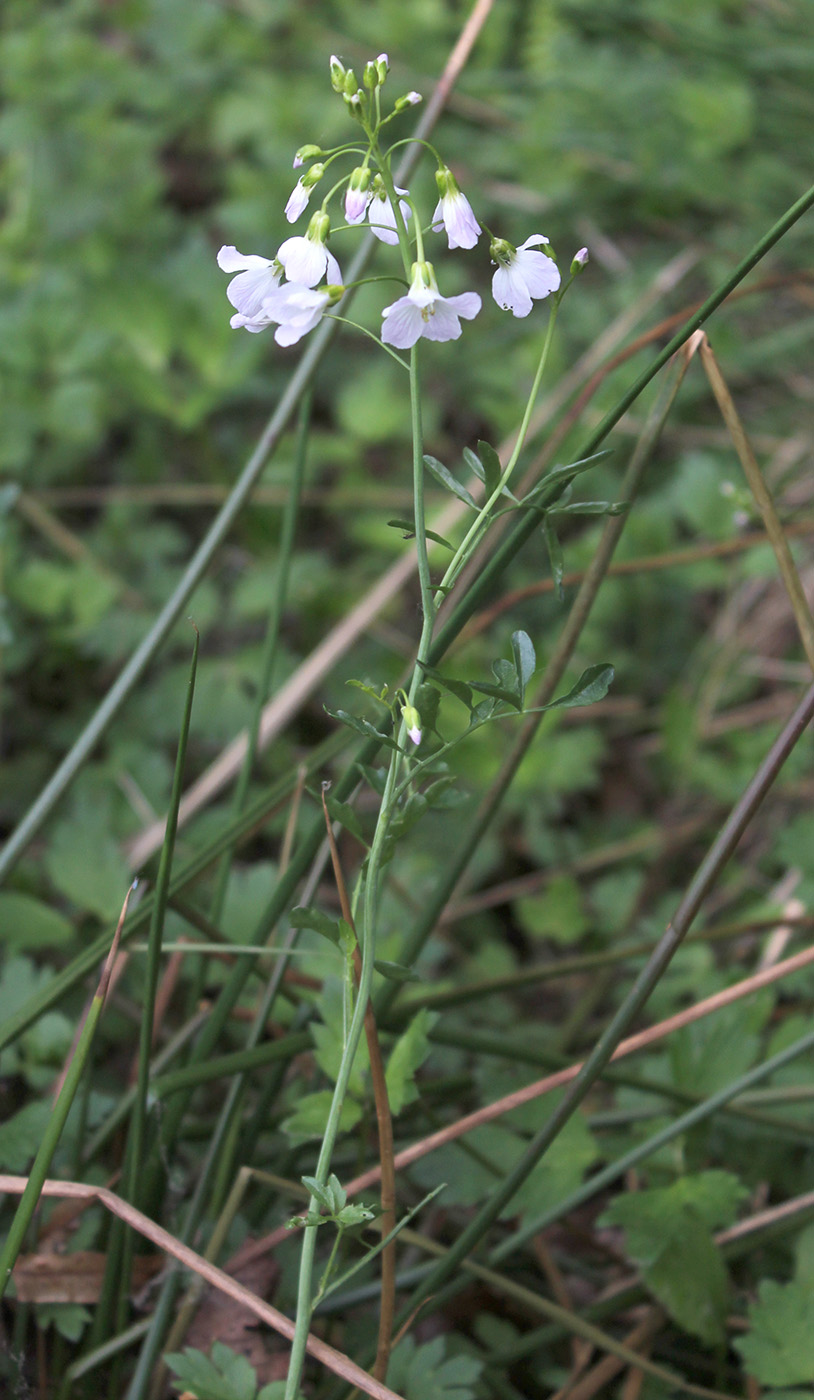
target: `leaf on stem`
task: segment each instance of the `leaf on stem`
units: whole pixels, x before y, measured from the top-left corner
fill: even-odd
[[[438,482],[459,499],[474,510],[478,509],[476,502],[467,489],[459,483],[446,466],[430,455],[425,455],[423,459],[425,465]]]

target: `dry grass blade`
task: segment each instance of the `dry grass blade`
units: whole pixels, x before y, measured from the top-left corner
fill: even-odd
[[[702,335],[700,357],[717,403],[725,422],[776,557],[781,576],[788,595],[805,654],[814,672],[814,620],[784,531],[731,394],[705,333],[698,333]]]

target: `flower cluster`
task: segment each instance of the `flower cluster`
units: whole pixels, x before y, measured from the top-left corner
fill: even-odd
[[[362,82],[334,56],[330,62],[331,86],[342,96],[351,116],[361,124],[370,144],[362,162],[336,184],[311,219],[305,235],[285,239],[273,260],[239,253],[234,246],[222,247],[217,258],[222,271],[236,274],[226,292],[235,311],[230,324],[255,334],[273,325],[277,344],[293,345],[318,324],[323,315],[344,293],[339,265],[327,246],[332,227],[326,206],[337,190],[344,189],[344,217],[349,227],[367,223],[374,236],[385,244],[397,246],[412,229],[416,248],[407,292],[382,310],[382,343],[400,349],[412,347],[421,338],[436,341],[456,340],[461,335],[461,319],[472,320],[481,309],[481,297],[472,291],[451,297],[441,296],[432,263],[425,259],[421,229],[409,191],[395,186],[378,153],[378,133],[398,113],[422,99],[413,91],[398,99],[389,117],[381,118],[380,92],[389,71],[389,58],[383,53],[364,67]],[[491,237],[490,255],[497,268],[492,279],[493,296],[499,307],[520,318],[530,314],[534,302],[559,291],[562,278],[545,236],[535,233],[517,248],[505,239]],[[445,232],[449,249],[473,249],[483,230],[449,168],[438,158],[436,181],[439,199],[430,223],[431,232]],[[294,168],[310,164],[293,189],[284,209],[290,223],[298,221],[329,167],[345,148],[327,153],[309,143],[295,153]],[[587,249],[580,249],[571,265],[572,278],[587,262]]]

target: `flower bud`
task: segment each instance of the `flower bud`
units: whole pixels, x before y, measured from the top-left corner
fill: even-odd
[[[330,232],[330,219],[328,213],[322,210],[318,210],[312,217],[309,224],[306,236],[313,241],[323,243],[327,242]]]
[[[583,247],[574,256],[570,269],[571,275],[575,275],[583,269],[589,260],[588,248]]]
[[[346,98],[351,98],[358,93],[359,85],[352,69],[348,69],[345,73],[343,91]]]
[[[372,92],[379,86],[379,79],[377,67],[374,61],[370,61],[365,64],[363,72],[363,83],[365,88]]]
[[[325,168],[324,164],[317,162],[308,170],[302,178],[303,187],[309,190],[313,188],[323,177]]]
[[[332,55],[330,59],[330,73],[333,90],[337,92],[343,92],[345,83],[346,71],[344,67],[336,56]]]
[[[423,100],[421,94],[415,91],[412,91],[407,94],[397,99],[395,103],[395,111],[400,112],[411,106],[415,106]]]
[[[401,707],[401,714],[407,729],[408,736],[416,746],[420,744],[422,736],[421,725],[421,718],[417,709],[409,703]]]
[[[498,238],[492,238],[490,245],[490,257],[493,262],[503,266],[509,264],[516,255],[516,249],[514,245],[507,240]]]
[[[389,59],[387,53],[382,53],[375,60],[378,78],[378,82],[380,86],[384,84],[386,78],[389,70]]]
[[[297,149],[293,164],[294,168],[300,167],[305,161],[312,160],[322,155],[321,147],[308,143]]]

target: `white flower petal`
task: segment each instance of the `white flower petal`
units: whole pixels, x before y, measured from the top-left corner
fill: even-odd
[[[336,285],[342,285],[342,276],[340,267],[336,259],[330,251],[326,249],[326,279],[329,284]]]
[[[404,350],[413,346],[422,335],[424,323],[421,309],[408,296],[404,296],[383,310],[382,342]]]
[[[314,287],[321,279],[325,271],[327,259],[327,252],[323,244],[303,236],[296,236],[284,241],[278,251],[277,258],[282,265],[288,280],[309,287]]]
[[[533,298],[540,300],[559,288],[561,281],[559,269],[552,259],[542,253],[518,249],[515,266],[518,273],[523,278],[528,294]]]
[[[217,255],[217,262],[222,271],[229,273],[272,266],[270,261],[256,255],[243,255],[232,245],[222,246]]]
[[[310,196],[310,190],[305,187],[301,179],[299,179],[285,206],[285,216],[289,223],[294,223],[298,219],[308,204]]]
[[[522,277],[517,275],[514,266],[510,267],[498,267],[493,276],[492,283],[493,295],[496,302],[503,310],[509,310],[517,317],[525,317],[531,312],[533,304]]]
[[[543,244],[548,245],[549,239],[542,235],[531,235],[524,243],[518,247],[518,252]]]
[[[231,304],[249,321],[256,320],[264,300],[279,285],[280,273],[274,271],[271,263],[239,273],[230,283],[227,289],[227,297]]]
[[[468,200],[459,190],[441,197],[434,213],[432,226],[435,231],[439,231],[442,225],[446,229],[449,249],[461,248],[469,249],[475,246],[481,231]]]
[[[389,198],[376,194],[372,198],[368,207],[368,219],[373,233],[381,241],[394,247],[398,242],[395,215]],[[406,224],[409,220],[412,212],[409,204],[400,198],[399,206]],[[397,195],[406,195],[409,191],[396,187]]]
[[[348,188],[345,198],[345,219],[350,224],[358,224],[363,220],[366,212],[369,197],[367,192],[359,189]]]
[[[467,320],[472,320],[481,311],[482,299],[478,293],[463,293],[452,297],[439,299],[453,309],[457,316]]]

